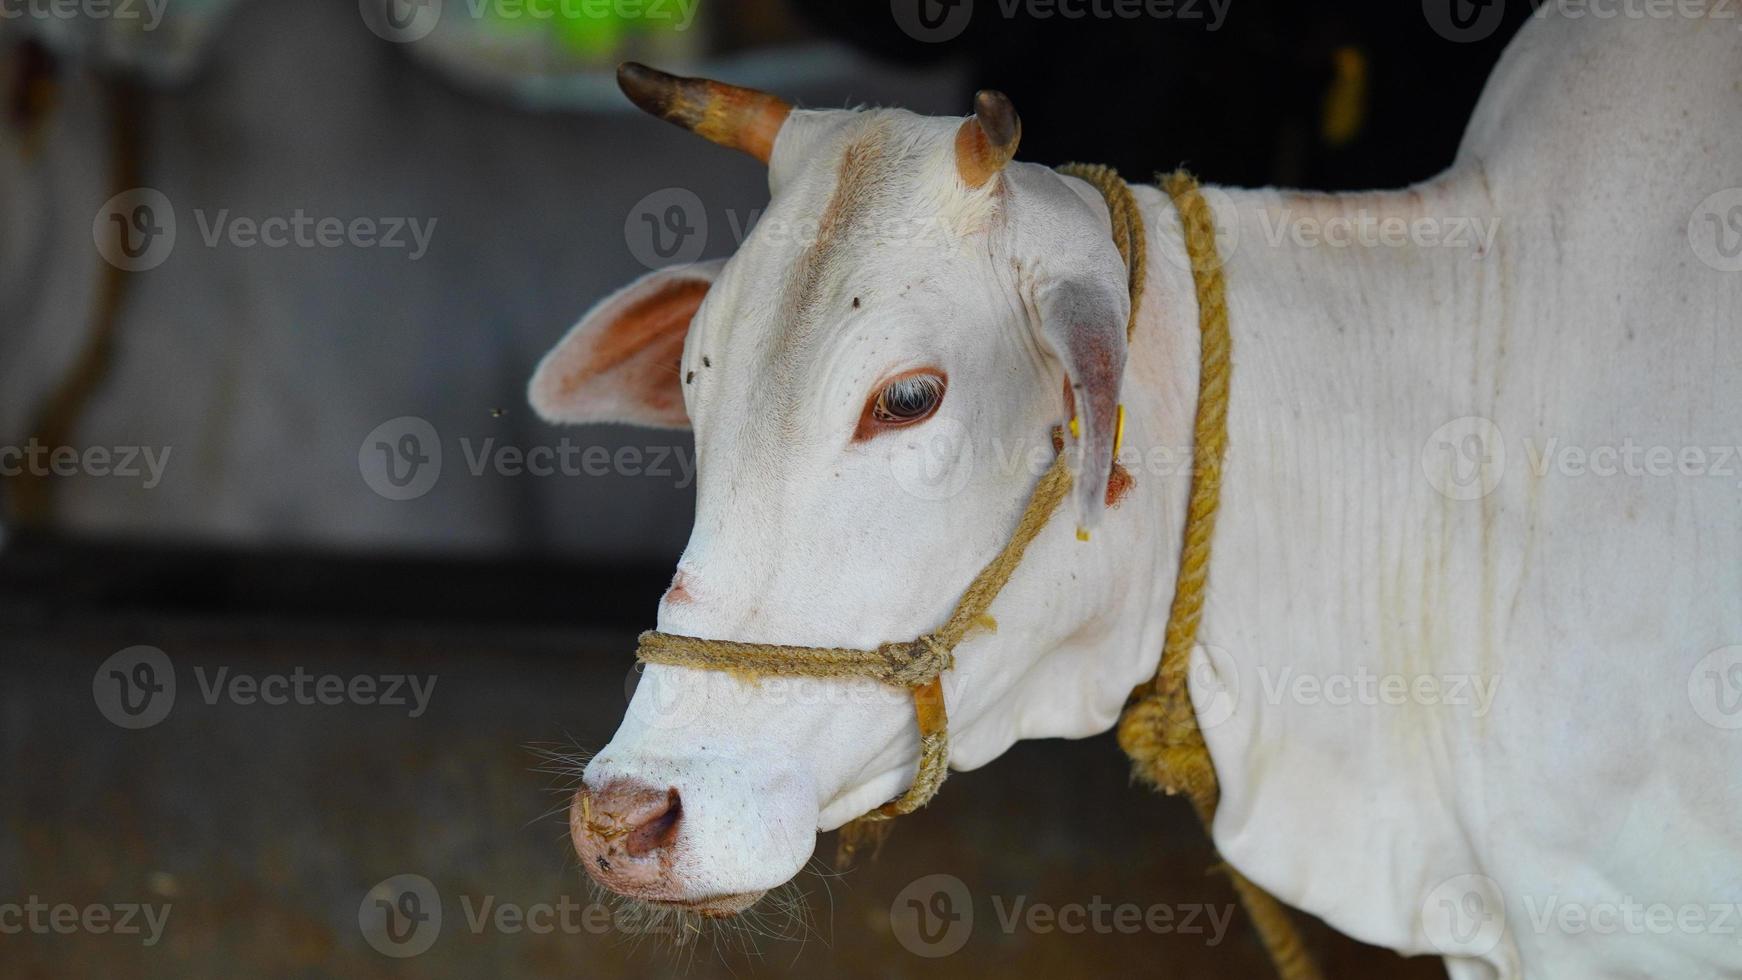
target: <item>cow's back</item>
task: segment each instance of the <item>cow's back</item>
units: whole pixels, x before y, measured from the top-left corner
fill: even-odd
[[[1742,495],[1742,253],[1742,178],[1742,34],[1737,21],[1541,16],[1529,22],[1495,71],[1451,170],[1405,192],[1332,196],[1244,190],[1231,194],[1242,223],[1226,268],[1236,365],[1221,513],[1198,667],[1236,688],[1228,714],[1204,725],[1224,792],[1214,831],[1221,851],[1250,878],[1358,938],[1412,953],[1468,950],[1455,976],[1685,977],[1742,974],[1742,877]],[[1398,247],[1317,247],[1266,230],[1365,214],[1444,234]],[[1503,934],[1448,932],[1451,923],[1504,923]],[[1642,905],[1682,919],[1666,928],[1638,921]],[[1407,683],[1402,700],[1358,682]],[[1472,245],[1464,219],[1495,233]]]
[[[1550,16],[1528,26],[1495,73],[1460,151],[1459,169],[1475,177],[1499,219],[1503,274],[1491,283],[1492,421],[1503,446],[1505,475],[1480,507],[1486,565],[1501,582],[1489,610],[1503,688],[1491,722],[1465,733],[1482,747],[1461,789],[1484,802],[1488,823],[1469,827],[1485,873],[1500,884],[1512,937],[1544,976],[1695,976],[1742,968],[1742,883],[1736,860],[1742,843],[1742,617],[1742,229],[1742,20]],[[1704,918],[1668,926],[1629,921],[1628,901]],[[1727,908],[1730,932],[1716,920]]]

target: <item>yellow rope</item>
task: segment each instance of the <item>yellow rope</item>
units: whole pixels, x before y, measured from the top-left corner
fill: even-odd
[[[1198,405],[1194,428],[1194,465],[1178,574],[1160,662],[1155,679],[1133,693],[1137,700],[1127,708],[1117,729],[1120,744],[1136,763],[1138,775],[1169,794],[1185,793],[1212,815],[1217,796],[1216,778],[1186,690],[1187,668],[1200,621],[1209,568],[1209,555],[1219,505],[1222,465],[1225,453],[1231,346],[1221,264],[1215,248],[1213,217],[1190,175],[1177,171],[1162,183],[1178,210],[1195,285],[1201,335]]]
[[[637,656],[643,662],[731,672],[753,676],[864,677],[913,689],[923,752],[915,779],[901,797],[861,817],[859,821],[881,821],[916,810],[932,798],[948,774],[947,718],[938,677],[953,666],[953,650],[971,631],[990,621],[986,612],[1021,561],[1027,549],[1068,494],[1072,480],[1062,453],[1038,482],[1010,540],[965,589],[949,619],[938,630],[913,640],[884,644],[873,650],[820,648],[714,640],[650,631],[641,634]]]
[[[1135,775],[1170,794],[1186,793],[1207,829],[1212,823],[1219,797],[1217,778],[1189,697],[1186,672],[1202,614],[1227,441],[1227,417],[1231,368],[1231,346],[1222,262],[1216,248],[1214,217],[1191,176],[1182,169],[1160,180],[1180,216],[1199,309],[1201,367],[1194,433],[1194,466],[1176,586],[1157,674],[1152,681],[1137,688],[1118,725],[1118,743],[1133,760]],[[1321,976],[1285,906],[1231,867],[1229,875],[1282,980],[1317,980]]]
[[[954,665],[952,651],[933,634],[915,640],[884,644],[873,650],[789,646],[718,640],[648,631],[641,634],[638,655],[642,662],[683,666],[757,676],[797,676],[818,678],[867,677],[889,685],[910,687],[927,682]]]

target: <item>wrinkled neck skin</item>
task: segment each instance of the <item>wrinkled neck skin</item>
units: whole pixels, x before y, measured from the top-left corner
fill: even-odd
[[[1188,677],[1222,791],[1212,834],[1222,855],[1256,883],[1364,941],[1408,952],[1436,952],[1420,939],[1420,893],[1474,866],[1468,837],[1448,819],[1442,801],[1459,779],[1445,761],[1445,743],[1470,714],[1449,718],[1429,707],[1297,706],[1288,687],[1303,673],[1316,682],[1380,673],[1413,677],[1460,671],[1493,674],[1493,665],[1467,662],[1472,646],[1451,641],[1469,607],[1447,582],[1467,543],[1443,540],[1441,510],[1448,504],[1421,476],[1422,440],[1444,422],[1468,414],[1467,389],[1483,384],[1480,363],[1505,342],[1481,325],[1504,321],[1487,310],[1509,257],[1479,243],[1495,218],[1479,171],[1474,164],[1408,190],[1354,194],[1311,194],[1266,190],[1206,191],[1217,209],[1224,252],[1233,352],[1228,449],[1203,618]],[[1311,236],[1385,220],[1472,218],[1469,247],[1333,246]],[[1186,305],[1151,309],[1169,333],[1183,330]],[[1167,265],[1179,236],[1152,235]]]

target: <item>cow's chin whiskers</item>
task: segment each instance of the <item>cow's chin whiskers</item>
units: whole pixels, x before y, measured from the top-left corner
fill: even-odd
[[[676,903],[641,899],[617,894],[588,878],[595,901],[610,908],[612,928],[636,948],[649,940],[662,944],[676,957],[692,958],[697,950],[708,944],[723,960],[727,955],[762,956],[762,941],[800,944],[794,958],[811,937],[824,938],[815,926],[808,895],[795,879],[767,892],[727,896],[691,903]],[[820,865],[811,871],[821,878],[826,874]]]

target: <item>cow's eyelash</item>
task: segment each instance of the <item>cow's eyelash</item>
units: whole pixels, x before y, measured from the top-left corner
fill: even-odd
[[[886,380],[868,399],[854,437],[856,441],[868,439],[879,433],[916,424],[932,417],[943,400],[948,385],[946,376],[934,369],[922,369],[905,373]]]
[[[892,425],[910,424],[931,414],[942,400],[945,384],[940,376],[929,374],[913,374],[896,379],[882,388],[872,403],[873,418],[881,424]]]

